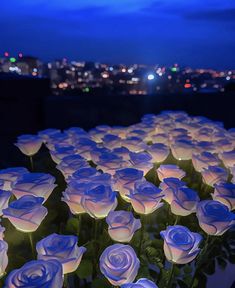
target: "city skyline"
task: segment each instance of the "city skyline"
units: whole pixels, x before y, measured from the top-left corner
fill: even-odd
[[[112,1],[102,0],[98,2],[93,0],[85,1],[51,1],[37,0],[32,2],[28,0],[21,1],[11,0],[2,4],[2,16],[0,20],[1,41],[4,48],[12,54],[22,51],[26,54],[36,55],[44,61],[66,57],[72,60],[81,59],[115,64],[119,63],[130,64],[136,63],[168,65],[175,63],[185,66],[220,69],[232,69],[232,63],[235,63],[235,42],[233,37],[235,25],[235,4],[228,0],[223,2],[216,0],[198,1],[194,0],[189,3],[183,0],[165,1],[135,1],[131,0],[119,1]]]

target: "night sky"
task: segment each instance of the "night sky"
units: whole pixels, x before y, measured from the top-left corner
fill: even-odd
[[[153,64],[157,63],[169,65],[175,63],[197,67],[230,68],[235,68],[235,0],[100,0],[1,0],[0,33],[0,52],[8,51],[12,54],[21,51],[25,54],[37,56],[44,60],[66,57],[72,60],[91,60],[114,63],[140,63]]]

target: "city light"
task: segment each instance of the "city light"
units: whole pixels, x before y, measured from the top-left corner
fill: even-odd
[[[156,79],[155,78],[154,74],[149,74],[147,78],[148,78],[149,81]]]
[[[15,63],[16,62],[16,58],[12,57],[11,56],[10,61],[11,63]]]
[[[7,52],[5,52],[4,55],[5,57],[9,57],[9,53]]]

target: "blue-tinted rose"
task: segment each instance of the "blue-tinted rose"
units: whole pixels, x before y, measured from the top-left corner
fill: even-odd
[[[8,203],[10,198],[12,194],[8,191],[5,191],[0,189],[0,216],[2,216],[3,212],[2,214],[2,210],[8,207]]]
[[[63,268],[63,274],[74,272],[78,267],[81,261],[83,254],[86,250],[86,248],[77,246],[78,238],[77,236],[64,235],[60,235],[53,233],[40,241],[36,244],[36,248],[38,255],[37,259],[44,260],[56,259],[62,264]]]
[[[214,187],[214,193],[212,193],[213,200],[216,200],[224,204],[229,207],[230,210],[234,210],[235,208],[235,184],[231,183],[223,183],[219,184],[215,184]]]
[[[130,242],[133,236],[136,231],[137,230],[141,228],[141,223],[139,219],[134,218],[132,212],[124,211],[120,210],[122,211],[111,211],[106,218],[106,221],[108,225],[108,232],[110,236],[114,241],[121,242]]]
[[[198,233],[191,232],[188,228],[180,225],[176,225],[174,226],[168,226],[166,230],[159,233],[164,240],[164,252],[166,257],[168,261],[178,264],[185,264],[191,262],[198,254],[200,250],[198,247],[203,237]]]
[[[33,260],[23,265],[20,269],[16,269],[11,272],[8,276],[5,283],[5,288],[20,288],[24,287],[37,288],[63,288],[63,281],[62,266],[60,262],[56,260],[42,261],[44,260]]]
[[[234,225],[235,225],[235,214],[234,214],[228,210],[230,209],[225,205],[217,201],[211,200],[205,200],[198,203],[197,208],[197,213],[196,213],[199,223],[200,226],[207,234],[212,235],[219,236],[223,234]]]
[[[134,250],[131,246],[127,245],[119,244],[115,244],[106,248],[103,252],[100,258],[100,269],[102,273],[109,281],[112,285],[116,286],[120,286],[124,284],[133,282],[137,275],[140,266],[140,262]]]
[[[96,187],[86,190],[84,194],[81,199],[81,204],[84,209],[91,217],[96,218],[100,218],[98,219],[105,218],[108,214],[109,212],[115,210],[117,203],[116,193],[114,192],[110,186],[104,185],[100,185]]]

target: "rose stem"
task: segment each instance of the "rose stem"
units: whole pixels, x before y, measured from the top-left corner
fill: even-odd
[[[78,225],[77,232],[79,238],[80,235],[82,221],[82,214],[78,214],[77,217],[78,221]]]
[[[202,259],[206,252],[209,245],[209,243],[210,237],[207,233],[206,241],[205,239],[205,244],[198,258],[198,261],[196,262],[195,269],[193,276],[191,280],[191,282],[189,286],[189,288],[193,287],[195,279],[201,265]],[[210,246],[214,246],[212,245],[210,245]]]
[[[31,171],[32,171],[33,173],[34,169],[33,156],[29,156],[30,160]]]
[[[140,233],[141,232],[140,236],[139,251],[139,257],[141,256],[142,246],[144,231],[145,218],[144,215],[140,215],[141,225],[142,225],[141,229]]]
[[[28,233],[29,237],[30,244],[32,252],[33,258],[35,258],[34,248],[33,241],[33,237],[32,233]]]
[[[169,278],[169,280],[167,284],[167,288],[170,288],[171,287],[172,279],[174,272],[174,268],[175,266],[173,262],[171,265],[171,266]]]
[[[179,215],[176,215],[176,219],[175,220],[174,225],[178,225],[176,224],[178,223],[180,218]]]
[[[68,274],[65,274],[64,277],[64,286],[65,288],[69,288]]]

